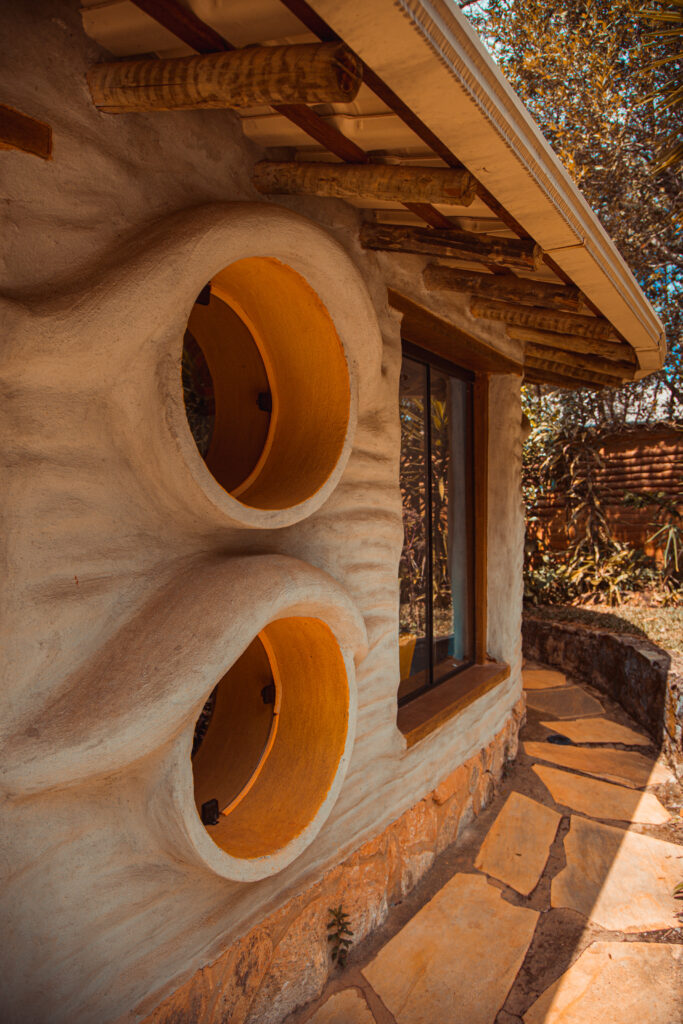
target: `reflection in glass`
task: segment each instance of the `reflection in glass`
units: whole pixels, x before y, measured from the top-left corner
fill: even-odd
[[[404,542],[400,565],[400,610],[399,641],[401,679],[398,696],[401,703],[435,683],[441,682],[472,662],[473,642],[471,581],[472,561],[470,394],[471,383],[429,365],[405,357],[403,361],[400,395],[401,440],[401,487],[403,507]]]
[[[431,445],[432,581],[433,631],[433,682],[442,681],[471,659],[468,592],[469,566],[467,481],[468,423],[468,383],[431,368],[430,377]]]
[[[401,484],[404,536],[399,575],[400,580],[399,650],[401,682],[399,689],[399,698],[429,683],[428,615],[427,462],[427,443],[425,417],[427,402],[427,371],[424,365],[405,359],[402,366],[400,394],[401,448]]]

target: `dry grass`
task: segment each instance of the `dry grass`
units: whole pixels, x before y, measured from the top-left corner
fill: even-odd
[[[677,656],[683,656],[683,606],[673,607],[664,607],[633,601],[608,611],[602,606],[536,606],[529,609],[530,614],[536,617],[557,621],[572,622],[615,632],[645,637],[658,646]]]

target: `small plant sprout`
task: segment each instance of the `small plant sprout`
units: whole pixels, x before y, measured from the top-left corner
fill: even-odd
[[[342,968],[344,968],[349,949],[352,943],[350,937],[354,933],[349,927],[349,915],[345,913],[341,904],[335,908],[328,908],[331,916],[327,926],[328,930],[328,941],[332,943],[331,952],[332,960]]]

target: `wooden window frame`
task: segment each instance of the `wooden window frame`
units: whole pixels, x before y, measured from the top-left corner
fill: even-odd
[[[434,347],[430,343],[432,313],[422,318],[414,313],[421,308],[400,296],[400,303],[392,301],[392,305],[404,312],[403,333],[403,353],[409,358],[417,359],[458,377],[466,373],[473,382],[472,394],[473,532],[473,579],[474,663],[443,682],[432,686],[425,692],[397,709],[397,724],[409,748],[467,708],[510,676],[510,669],[507,664],[489,659],[487,649],[488,612],[487,603],[488,573],[488,473],[490,373],[497,371],[503,373],[518,372],[518,368],[502,354],[498,364],[490,350],[482,356],[469,344],[463,345],[459,335],[450,340],[459,342],[448,346],[450,358],[446,358],[442,332],[436,337]]]

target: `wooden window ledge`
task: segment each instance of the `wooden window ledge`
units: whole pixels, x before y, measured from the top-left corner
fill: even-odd
[[[445,682],[434,687],[398,710],[397,721],[398,728],[406,738],[408,749],[414,745],[446,722],[460,713],[510,676],[510,666],[501,662],[489,662],[485,664],[472,666]]]

